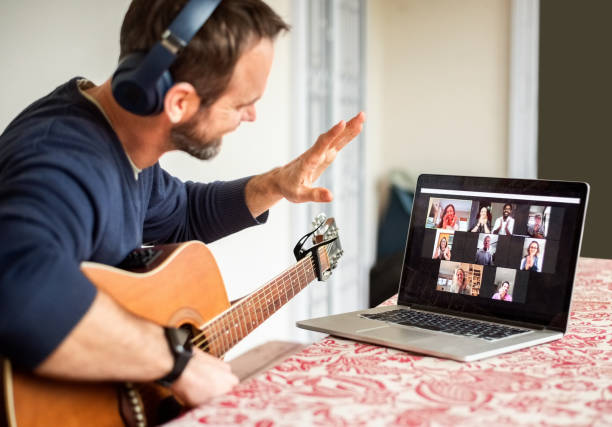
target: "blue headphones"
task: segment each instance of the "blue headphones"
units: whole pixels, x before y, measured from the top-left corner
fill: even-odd
[[[165,94],[173,86],[173,80],[169,68],[181,51],[189,42],[210,16],[222,0],[190,0],[163,33],[161,39],[146,53],[140,52],[127,55],[120,63],[112,78],[112,92],[115,99],[121,107],[135,114],[142,115],[153,115],[162,111]]]

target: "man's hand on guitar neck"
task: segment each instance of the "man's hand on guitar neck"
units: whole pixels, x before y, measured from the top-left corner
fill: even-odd
[[[361,132],[365,118],[365,114],[361,112],[347,122],[341,121],[324,134],[320,135],[314,145],[301,155],[286,165],[254,177],[247,183],[245,190],[246,203],[253,217],[257,217],[283,198],[295,203],[310,202],[330,202],[334,198],[328,189],[321,187],[313,188],[314,183],[335,159],[339,151],[357,136]]]
[[[35,372],[40,375],[69,380],[118,381],[151,382],[163,377],[171,371],[174,361],[164,334],[163,328],[156,324],[133,314],[126,310],[100,289],[95,300],[86,314],[72,331],[47,359],[36,368]],[[237,377],[232,374],[230,365],[195,348],[194,354],[181,375],[170,388],[186,405],[193,406],[203,403],[213,397],[227,392],[238,383]],[[117,325],[111,329],[107,325]]]

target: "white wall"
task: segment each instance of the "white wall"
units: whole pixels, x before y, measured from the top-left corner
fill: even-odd
[[[367,82],[368,114],[367,132],[370,185],[374,186],[390,169],[401,168],[416,176],[422,172],[494,176],[505,176],[507,172],[507,152],[510,0],[368,0]]]
[[[101,82],[111,75],[116,65],[119,52],[119,31],[123,15],[127,9],[128,2],[124,0],[107,0],[103,3],[93,0],[56,0],[52,1],[34,0],[21,0],[16,2],[3,1],[0,16],[0,50],[3,54],[0,84],[2,99],[0,103],[0,130],[4,130],[12,118],[30,103],[43,96],[72,77],[82,75],[97,83]]]

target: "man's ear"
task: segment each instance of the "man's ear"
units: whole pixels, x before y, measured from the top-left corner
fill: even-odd
[[[180,82],[173,85],[166,94],[164,100],[164,111],[170,122],[176,124],[184,122],[190,119],[197,111],[200,105],[200,99],[196,92],[194,87],[190,83],[184,82]]]

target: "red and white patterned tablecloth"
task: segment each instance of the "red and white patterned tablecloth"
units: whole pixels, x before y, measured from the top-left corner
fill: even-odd
[[[535,425],[540,426],[595,426],[612,425],[612,260],[580,259],[569,330],[562,340],[471,363],[461,363],[330,337],[314,343],[273,368],[238,385],[231,393],[221,396],[169,423],[168,427],[181,427],[207,425],[291,426],[386,426],[390,425],[421,426],[451,425],[456,426],[488,425],[493,426]]]

